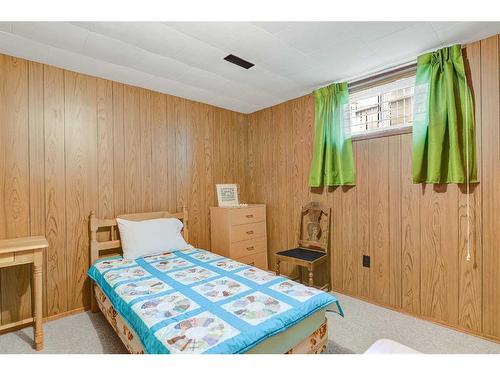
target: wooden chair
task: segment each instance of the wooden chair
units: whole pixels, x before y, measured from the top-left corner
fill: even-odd
[[[307,268],[309,273],[308,276],[309,286],[313,286],[314,282],[314,271],[321,264],[328,263],[329,249],[329,234],[331,214],[331,209],[318,202],[311,202],[303,207],[300,220],[299,247],[279,252],[276,255],[276,274],[280,276],[280,263],[285,262]],[[319,289],[330,290],[330,277],[328,268],[328,282]],[[308,219],[308,223],[304,223],[304,218]]]

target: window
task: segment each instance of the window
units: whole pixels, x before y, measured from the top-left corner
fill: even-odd
[[[403,129],[412,125],[413,117],[413,104],[415,80],[415,75],[411,76],[358,91],[354,93],[350,94],[350,100],[346,115],[350,120],[349,125],[352,136],[375,133],[385,129]]]

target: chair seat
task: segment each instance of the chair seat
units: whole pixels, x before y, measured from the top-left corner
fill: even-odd
[[[310,250],[302,248],[293,248],[295,249],[291,249],[275,253],[278,255],[289,257],[306,261],[311,262],[315,261],[323,257],[326,257],[326,253],[318,252],[319,251]]]

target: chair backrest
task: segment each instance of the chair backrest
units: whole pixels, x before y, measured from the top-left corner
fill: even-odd
[[[303,206],[301,213],[300,227],[299,242],[299,246],[313,250],[320,251],[327,253],[329,250],[329,237],[331,213],[331,209],[322,203],[316,202],[311,202]]]

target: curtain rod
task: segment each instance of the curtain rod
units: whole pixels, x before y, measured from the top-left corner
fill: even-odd
[[[396,75],[407,72],[415,71],[417,66],[416,60],[409,63],[403,64],[376,72],[356,78],[347,81],[350,89],[358,87],[381,80]]]
[[[404,62],[390,67],[378,70],[373,71],[369,73],[348,78],[349,79],[335,80],[335,82],[347,82],[350,89],[364,85],[367,83],[376,81],[389,76],[396,73],[408,71],[415,70],[417,65],[416,59],[412,59],[414,60]],[[323,85],[313,90],[313,91],[322,87],[326,87],[328,85]]]

